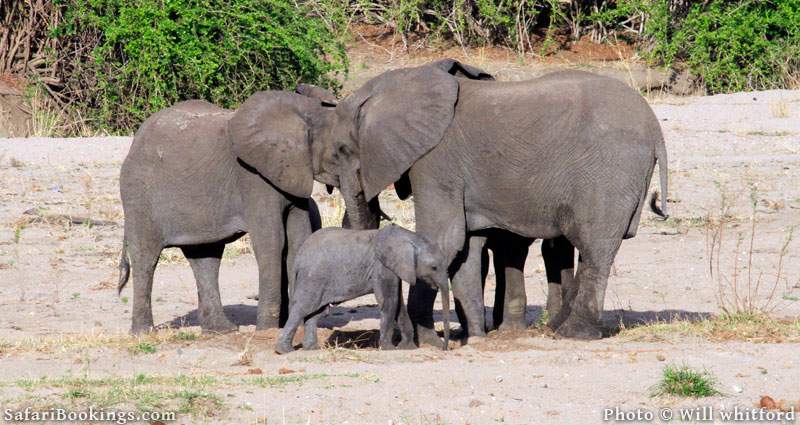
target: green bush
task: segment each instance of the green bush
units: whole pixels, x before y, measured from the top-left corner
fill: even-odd
[[[735,1],[713,0],[705,7],[698,5],[693,7],[661,54],[666,64],[678,60],[685,61],[692,73],[702,78],[703,84],[711,93],[759,89],[781,88],[796,84],[800,73],[800,0],[755,0]]]
[[[200,98],[225,107],[234,107],[257,90],[291,88],[299,81],[337,88],[336,73],[346,70],[346,56],[339,38],[324,21],[312,15],[309,10],[288,0],[71,0],[66,9],[64,22],[55,33],[61,39],[78,38],[91,52],[76,69],[81,70],[69,78],[70,92],[95,125],[116,131],[133,129],[151,113],[184,99]]]
[[[695,4],[680,13],[670,10],[668,0],[619,0],[604,3],[603,7],[587,19],[593,23],[621,30],[620,22],[628,22],[636,15],[645,16],[644,29],[635,40],[641,43],[644,56],[654,62],[670,66],[686,67],[711,93],[791,87],[796,86],[800,77],[800,0],[712,0]]]

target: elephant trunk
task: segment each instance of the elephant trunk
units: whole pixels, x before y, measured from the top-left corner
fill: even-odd
[[[450,317],[449,288],[449,282],[445,278],[444,283],[440,283],[439,287],[441,291],[442,310],[443,320],[443,333],[444,335],[443,350],[447,351],[449,347],[450,334],[449,315]]]
[[[378,207],[375,212],[370,206],[371,203],[367,201],[358,181],[357,176],[354,172],[352,175],[340,177],[340,189],[345,202],[346,212],[342,227],[362,230],[367,229],[378,229],[380,220],[379,209]],[[377,197],[375,203],[377,207]]]

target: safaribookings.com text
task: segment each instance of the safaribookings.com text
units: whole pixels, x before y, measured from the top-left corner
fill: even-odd
[[[40,410],[29,408],[16,410],[12,409],[4,409],[1,416],[5,421],[12,422],[77,422],[84,423],[99,422],[112,423],[123,425],[128,423],[157,421],[166,422],[176,421],[176,412],[140,412],[96,409],[91,407],[86,410],[78,411],[73,411],[62,408],[55,408]]]

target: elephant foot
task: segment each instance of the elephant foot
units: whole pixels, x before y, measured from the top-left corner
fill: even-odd
[[[413,342],[413,341],[409,339],[407,340],[403,340],[398,344],[396,348],[402,350],[412,350],[417,348],[417,347]]]
[[[487,340],[487,336],[485,334],[483,335],[471,335],[467,338],[466,343],[467,345],[472,344],[479,344],[484,342]]]
[[[214,318],[205,320],[201,320],[201,327],[204,333],[227,333],[234,332],[238,331],[238,326],[226,318],[224,317],[216,317]]]
[[[578,318],[573,314],[556,329],[556,333],[559,335],[567,338],[585,340],[597,340],[602,338],[602,330],[600,326]]]
[[[562,303],[562,295],[561,284],[553,283],[548,283],[548,291],[546,305],[546,309],[547,317],[551,318],[556,318],[559,314],[561,309]]]
[[[130,331],[132,335],[140,335],[145,334],[151,332],[155,330],[155,328],[152,322],[146,323],[148,322],[138,323],[134,322],[131,327],[131,331]]]
[[[379,347],[380,349],[386,351],[395,350],[398,348],[390,341],[383,341],[379,342]]]
[[[312,343],[303,343],[303,349],[306,350],[319,350],[320,348],[319,344],[316,341]]]
[[[515,317],[505,318],[501,324],[498,328],[499,331],[514,331],[523,330],[527,329],[527,324],[524,316],[520,317]]]
[[[546,325],[551,329],[555,331],[568,319],[567,313],[564,309],[560,309],[558,314],[553,316],[549,316],[549,319]]]
[[[276,344],[275,351],[278,354],[286,354],[291,352],[294,351],[294,348],[291,343],[292,342],[280,341]]]
[[[279,328],[279,319],[276,315],[276,317],[270,317],[264,318],[258,316],[256,326],[256,330],[265,330],[270,329]]]
[[[425,344],[437,347],[442,347],[442,339],[438,335],[434,329],[417,326],[417,336],[419,343],[420,347]]]

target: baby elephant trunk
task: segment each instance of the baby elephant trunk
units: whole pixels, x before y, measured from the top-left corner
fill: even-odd
[[[450,332],[449,317],[450,313],[449,290],[449,283],[447,278],[442,282],[438,282],[439,288],[441,291],[442,313],[443,317],[443,331],[444,335],[443,350],[447,351],[449,347]]]

